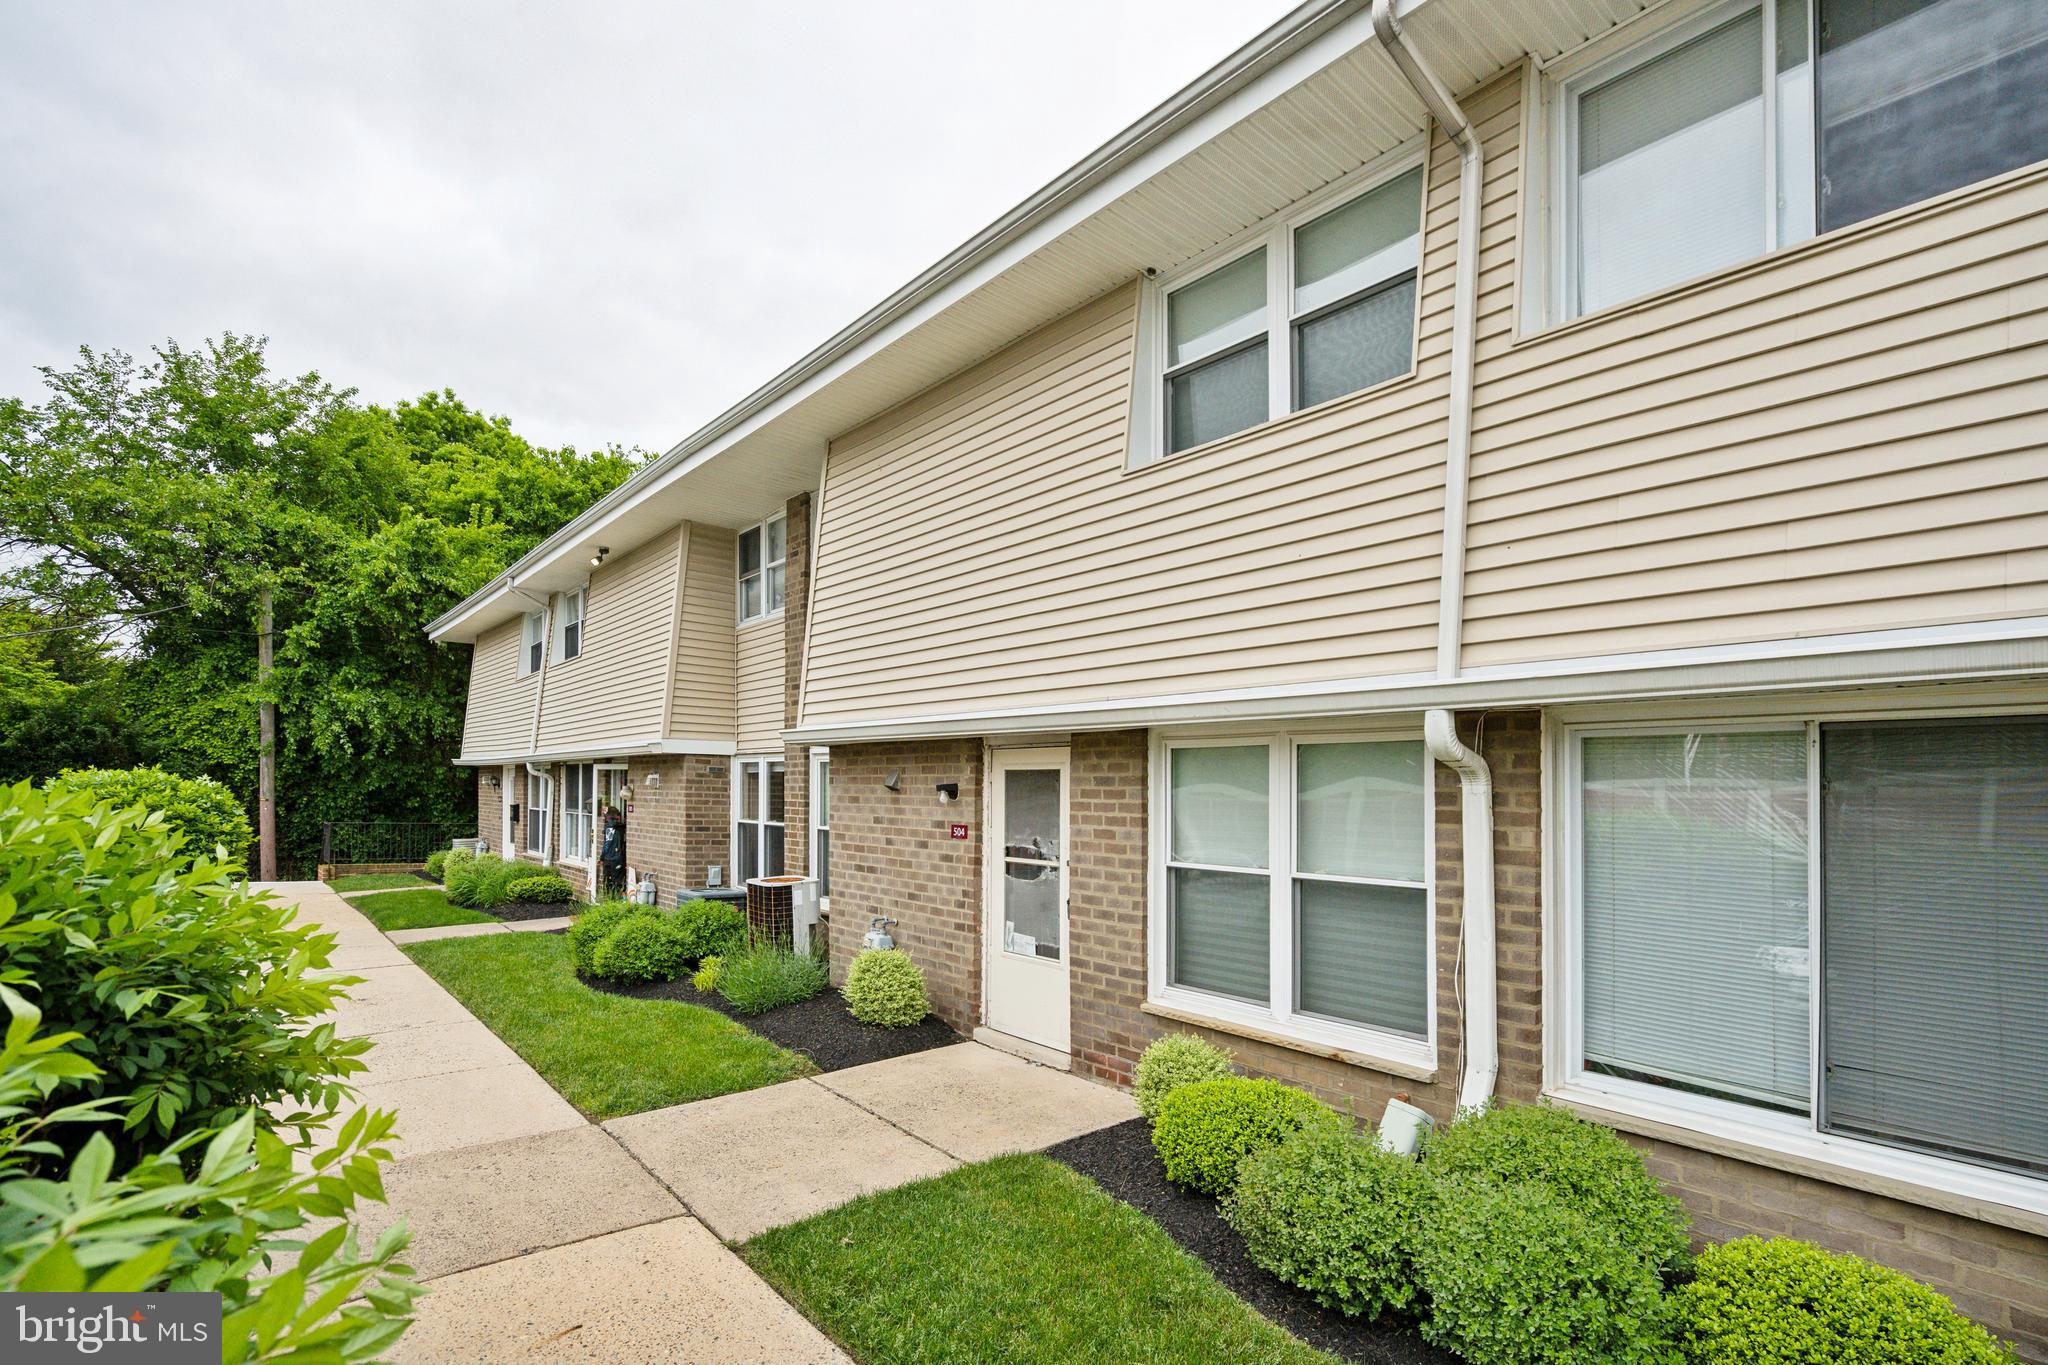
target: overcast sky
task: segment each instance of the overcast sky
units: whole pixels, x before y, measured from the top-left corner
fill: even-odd
[[[1032,0],[1032,4],[850,0],[763,5],[621,0],[587,3],[130,3],[6,0],[0,25],[0,394],[41,395],[34,364],[67,363],[80,343],[142,351],[165,336],[188,342],[229,329],[269,335],[274,367],[310,369],[382,403],[445,386],[543,444],[671,446],[1284,13],[1289,0]]]

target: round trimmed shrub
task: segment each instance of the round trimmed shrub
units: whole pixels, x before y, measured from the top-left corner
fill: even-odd
[[[1312,1294],[1318,1303],[1348,1315],[1372,1317],[1409,1306],[1417,1296],[1412,1256],[1428,1194],[1425,1179],[1413,1159],[1385,1151],[1370,1139],[1316,1125],[1243,1159],[1235,1186],[1221,1201],[1221,1215],[1243,1238],[1252,1260],[1271,1274]]]
[[[853,1016],[864,1023],[891,1028],[909,1027],[920,1022],[930,1011],[922,972],[905,953],[897,949],[869,949],[858,954],[849,967],[842,993]]]
[[[669,918],[658,914],[627,916],[597,948],[593,960],[596,976],[622,981],[667,981],[675,979],[687,966],[685,946]]]
[[[1459,1180],[1433,1186],[1431,1206],[1413,1250],[1418,1281],[1430,1304],[1422,1335],[1477,1365],[1545,1365],[1560,1361],[1598,1361],[1613,1365],[1667,1365],[1672,1359],[1672,1307],[1658,1269],[1613,1230],[1574,1208],[1566,1197],[1539,1183],[1503,1185],[1481,1180]]]
[[[1134,1097],[1142,1115],[1149,1120],[1156,1120],[1160,1105],[1168,1094],[1183,1085],[1199,1081],[1226,1078],[1233,1075],[1231,1053],[1195,1035],[1180,1033],[1162,1037],[1146,1047],[1137,1064],[1134,1079]]]
[[[572,963],[576,971],[585,975],[597,975],[596,953],[625,919],[636,917],[658,917],[659,912],[650,907],[624,901],[609,901],[590,907],[577,916],[567,932]]]
[[[64,769],[50,786],[87,794],[94,803],[105,801],[118,808],[137,807],[162,812],[166,824],[186,837],[181,853],[185,858],[214,857],[217,848],[225,849],[227,861],[245,865],[254,834],[243,805],[226,785],[210,777],[184,777],[153,765],[122,769],[104,768]]]
[[[1322,1128],[1338,1132],[1351,1131],[1346,1119],[1307,1093],[1271,1080],[1230,1077],[1186,1084],[1171,1092],[1161,1105],[1153,1129],[1153,1142],[1170,1180],[1196,1191],[1219,1195],[1232,1188],[1245,1157],[1276,1145],[1303,1128]]]
[[[1680,1349],[1688,1365],[1891,1365],[1895,1362],[1937,1362],[1941,1365],[2009,1365],[2014,1356],[1986,1331],[1962,1316],[1944,1296],[1890,1269],[1851,1255],[1836,1254],[1797,1240],[1746,1237],[1707,1249],[1696,1260],[1696,1278],[1675,1293]]]
[[[1686,1215],[1679,1202],[1665,1194],[1645,1168],[1641,1154],[1611,1129],[1582,1119],[1559,1106],[1507,1104],[1464,1116],[1424,1139],[1423,1166],[1433,1181],[1541,1185],[1586,1219],[1612,1230],[1624,1243],[1661,1272],[1682,1270],[1690,1258]]]
[[[426,875],[437,880],[443,877],[448,859],[453,850],[437,850],[427,855],[423,866]]]
[[[709,956],[726,954],[743,945],[746,933],[746,922],[744,910],[736,905],[706,898],[698,898],[685,903],[674,912],[673,919],[676,930],[683,938],[690,960],[694,962]]]
[[[540,904],[564,904],[574,900],[574,889],[561,875],[549,872],[513,879],[507,882],[505,889],[509,902]]]

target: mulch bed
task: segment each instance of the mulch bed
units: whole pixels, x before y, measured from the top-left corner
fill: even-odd
[[[531,903],[513,902],[486,909],[481,913],[490,914],[502,920],[513,921],[559,918],[570,916],[576,912],[577,907],[573,904],[555,903]]]
[[[1237,1233],[1220,1218],[1214,1198],[1180,1189],[1168,1181],[1152,1145],[1149,1123],[1140,1117],[1061,1143],[1044,1154],[1093,1179],[1103,1190],[1157,1221],[1184,1249],[1204,1263],[1221,1282],[1262,1314],[1310,1345],[1348,1360],[1381,1365],[1458,1365],[1458,1358],[1425,1342],[1413,1326],[1399,1321],[1353,1319],[1318,1305],[1310,1295],[1276,1279],[1252,1262]]]
[[[750,1016],[739,1013],[717,992],[698,992],[686,978],[664,983],[621,983],[584,978],[585,984],[601,991],[632,998],[676,1000],[714,1010],[787,1049],[807,1056],[821,1072],[829,1072],[958,1043],[962,1038],[933,1014],[912,1027],[892,1029],[866,1024],[853,1018],[838,990],[829,987],[813,998]]]

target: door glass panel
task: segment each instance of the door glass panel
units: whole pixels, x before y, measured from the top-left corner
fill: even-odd
[[[1039,863],[1006,861],[1003,890],[1005,923],[1004,947],[1007,951],[1057,961],[1062,954],[1059,899],[1060,871],[1056,866]]]
[[[1055,768],[1006,771],[1004,794],[1005,848],[1007,857],[1054,861],[1061,856],[1060,773]]]

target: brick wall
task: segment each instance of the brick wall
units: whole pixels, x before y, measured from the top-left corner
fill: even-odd
[[[500,769],[496,767],[476,769],[477,803],[478,807],[476,835],[485,841],[492,851],[502,853],[503,827],[502,819],[505,795],[499,787],[493,785],[500,780]]]
[[[834,979],[841,981],[873,915],[895,918],[894,938],[922,969],[934,1011],[955,1029],[969,1033],[980,1021],[980,883],[982,759],[980,741],[969,739],[881,745],[833,746],[834,833],[832,966]],[[959,801],[941,806],[934,787],[940,782],[958,782]],[[960,842],[949,838],[950,824],[966,823],[970,837]],[[901,771],[900,791],[883,786],[888,775]]]
[[[730,759],[713,756],[668,756],[629,759],[627,777],[632,797],[627,829],[627,862],[642,875],[655,877],[658,904],[673,905],[677,889],[701,885],[708,865],[725,867],[730,880]]]

